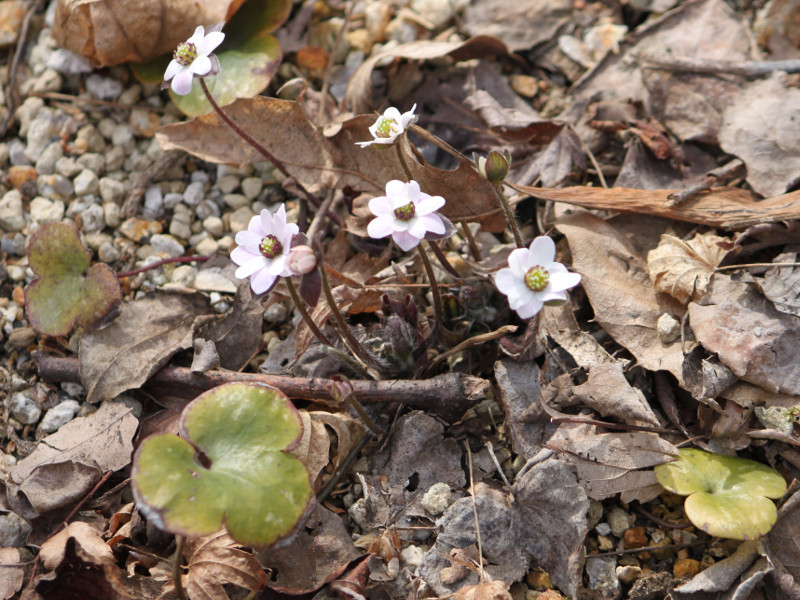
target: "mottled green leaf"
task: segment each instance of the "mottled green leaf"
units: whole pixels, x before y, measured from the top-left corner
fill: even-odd
[[[43,334],[55,336],[66,336],[76,325],[90,331],[116,316],[121,302],[121,292],[117,278],[113,271],[105,264],[90,265],[92,253],[82,246],[77,229],[72,225],[64,223],[48,223],[40,226],[31,236],[28,248],[29,265],[37,277],[25,290],[25,299],[30,325]]]

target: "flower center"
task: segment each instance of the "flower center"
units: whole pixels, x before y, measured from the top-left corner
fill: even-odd
[[[528,270],[525,276],[525,282],[528,288],[535,292],[541,292],[547,287],[550,276],[547,270],[541,266],[535,266]]]
[[[387,117],[381,117],[377,125],[376,130],[376,137],[383,138],[387,138],[391,137],[394,131],[398,126],[395,120],[391,118]]]
[[[262,255],[269,259],[272,259],[279,255],[283,251],[282,245],[278,239],[274,235],[270,234],[263,238],[259,246],[259,249]]]
[[[184,67],[189,66],[197,57],[197,50],[195,44],[188,42],[184,42],[179,44],[174,53],[173,57],[178,63],[180,65]]]
[[[401,221],[408,221],[412,219],[415,215],[415,207],[413,202],[410,202],[407,204],[399,207],[394,210],[394,214],[397,219]]]

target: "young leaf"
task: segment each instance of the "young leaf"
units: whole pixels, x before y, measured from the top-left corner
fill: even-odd
[[[737,457],[708,453],[701,449],[681,449],[677,461],[656,466],[654,470],[659,483],[668,490],[687,497],[684,508],[687,516],[694,525],[712,536],[743,540],[756,538],[769,532],[777,519],[776,507],[769,498],[778,499],[786,492],[786,482],[778,472],[758,462]]]
[[[299,439],[303,429],[298,413],[283,393],[266,385],[231,383],[215,388],[199,396],[184,409],[180,426],[181,437],[169,434],[152,436],[144,440],[135,454],[132,478],[134,495],[141,512],[162,529],[187,536],[210,535],[224,524],[235,541],[248,546],[265,547],[292,533],[306,509],[312,493],[308,472],[301,461],[287,452]]]
[[[41,333],[53,336],[65,336],[76,326],[89,330],[96,329],[106,321],[115,316],[121,303],[121,291],[116,275],[106,264],[97,264],[90,266],[91,252],[82,246],[77,229],[72,225],[64,223],[47,223],[40,226],[31,236],[28,248],[29,265],[38,277],[26,288],[25,296],[28,318],[32,327]]]

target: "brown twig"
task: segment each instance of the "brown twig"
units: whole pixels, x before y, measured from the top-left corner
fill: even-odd
[[[363,403],[400,403],[416,408],[432,410],[444,418],[452,420],[456,419],[477,402],[485,398],[491,386],[488,381],[477,377],[455,373],[451,373],[424,380],[383,380],[379,381],[351,380],[355,397]],[[339,406],[331,390],[331,380],[323,378],[308,378],[244,373],[222,370],[210,370],[204,373],[193,373],[186,367],[165,366],[149,380],[148,385],[177,387],[187,394],[197,395],[216,386],[235,381],[267,384],[279,389],[291,399],[302,399],[326,402]],[[39,373],[43,380],[51,382],[81,382],[79,360],[75,358],[62,358],[39,352],[34,356],[39,365]]]
[[[679,206],[702,193],[710,190],[712,186],[718,186],[724,184],[724,181],[739,176],[744,173],[744,163],[739,159],[735,159],[716,169],[709,171],[704,177],[702,181],[683,190],[670,194],[664,206],[671,207]]]
[[[787,73],[800,73],[800,60],[796,59],[773,61],[751,61],[741,62],[683,57],[677,57],[669,59],[665,59],[650,57],[642,57],[642,68],[660,69],[665,70],[709,74],[727,74],[740,75],[746,77],[758,77],[768,75],[777,71],[783,71]]]
[[[658,517],[652,514],[637,503],[632,503],[631,507],[645,517],[650,520],[663,527],[674,529],[684,529],[693,526],[691,522],[680,523],[678,524],[669,522]]]
[[[119,278],[131,277],[144,272],[157,268],[166,264],[175,263],[198,262],[207,262],[212,257],[209,255],[195,255],[193,256],[183,256],[164,259],[130,271],[120,272],[115,275]]]

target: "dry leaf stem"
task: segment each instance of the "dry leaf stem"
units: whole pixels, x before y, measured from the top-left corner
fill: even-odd
[[[175,535],[176,547],[175,556],[172,567],[172,573],[173,583],[175,587],[175,592],[179,600],[187,600],[182,583],[181,577],[182,555],[186,540],[186,537],[181,535]]]
[[[433,337],[436,339],[440,338],[444,328],[444,324],[442,312],[441,299],[441,295],[432,265],[426,251],[421,242],[417,248],[428,278],[433,298],[432,299],[434,314],[434,320]]]

